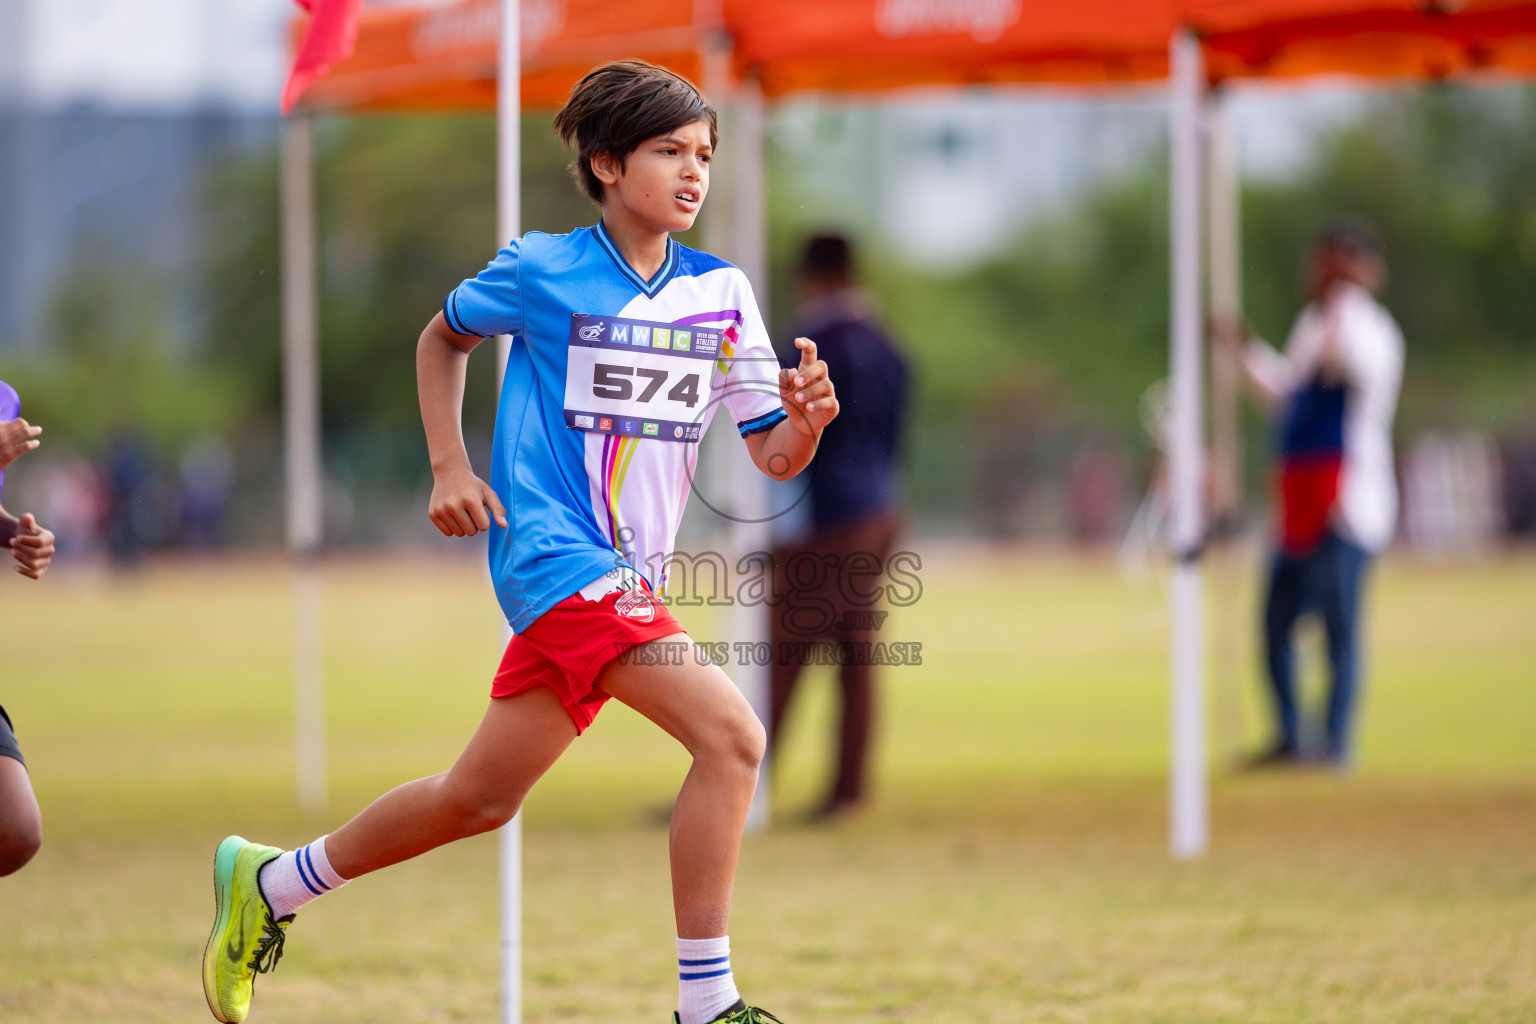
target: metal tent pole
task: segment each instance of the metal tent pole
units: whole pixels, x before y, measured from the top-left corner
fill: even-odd
[[[768,292],[765,151],[765,113],[762,92],[755,79],[740,83],[735,96],[734,140],[738,155],[735,167],[734,259],[752,283],[760,311],[766,307]],[[748,553],[768,551],[770,542],[768,481],[744,453],[732,463],[732,491],[738,496],[740,521],[733,524],[733,547],[738,558]],[[746,664],[736,665],[736,681],[762,722],[768,724],[771,714],[770,668],[748,658]],[[770,642],[769,608],[738,603],[734,608],[733,640],[753,642],[755,650]],[[770,824],[770,765],[765,754],[746,825],[748,831],[762,830]]]
[[[1217,540],[1213,588],[1215,592],[1214,683],[1219,756],[1227,763],[1235,763],[1241,754],[1242,732],[1240,616],[1243,555],[1237,544],[1243,511],[1242,455],[1240,409],[1240,369],[1236,355],[1222,345],[1211,348],[1212,504],[1211,515]],[[1239,323],[1242,315],[1241,284],[1240,190],[1238,164],[1229,93],[1213,92],[1207,105],[1207,159],[1209,308],[1213,323]]]
[[[286,489],[286,531],[293,572],[293,623],[297,793],[300,807],[309,814],[323,813],[327,802],[321,620],[321,583],[318,557],[322,536],[320,413],[316,293],[312,118],[301,111],[284,119],[281,155],[283,394]]]
[[[1202,581],[1199,561],[1203,529],[1201,510],[1202,447],[1201,416],[1201,148],[1200,127],[1205,86],[1201,47],[1194,34],[1181,28],[1170,43],[1171,93],[1171,327],[1170,346],[1171,416],[1169,446],[1170,543],[1175,562],[1171,579],[1170,850],[1176,859],[1189,859],[1204,853],[1209,841],[1208,779],[1206,760]]]
[[[734,83],[729,39],[717,31],[709,36],[701,52],[704,93],[720,112],[722,141],[719,154],[712,163],[709,208],[703,225],[706,248],[738,265],[751,281],[760,309],[767,303],[766,206],[764,194],[764,107],[761,92],[754,82]],[[716,478],[727,482],[734,500],[729,507],[735,517],[727,527],[725,541],[729,561],[736,566],[746,554],[769,549],[769,526],[766,520],[769,502],[768,483],[752,462],[741,439],[727,426],[710,432],[717,461],[709,467]],[[770,717],[769,667],[737,652],[758,650],[769,641],[768,609],[734,604],[727,618],[731,655],[730,674],[765,725]],[[765,757],[746,826],[748,832],[764,829],[770,821],[770,770]]]
[[[502,0],[499,48],[497,108],[497,248],[503,246],[520,233],[520,0]],[[500,963],[503,1024],[522,1024],[522,821],[521,810],[499,830],[500,917],[501,947]],[[511,338],[504,335],[496,338],[496,384],[498,397],[511,345]],[[503,624],[503,639],[509,632]]]
[[[1242,316],[1241,279],[1240,195],[1236,145],[1228,95],[1220,90],[1210,96],[1206,111],[1209,266],[1209,307],[1212,317],[1233,322]],[[1239,413],[1239,366],[1218,349],[1212,353],[1212,514],[1215,519],[1229,519],[1240,512],[1242,494]]]
[[[731,200],[737,181],[735,173],[742,155],[741,142],[735,131],[733,76],[729,41],[720,30],[706,32],[699,51],[701,85],[707,100],[716,109],[721,138],[720,152],[712,159],[707,208],[702,223],[703,244],[708,252],[727,258],[734,256],[735,233],[734,226],[739,209]]]

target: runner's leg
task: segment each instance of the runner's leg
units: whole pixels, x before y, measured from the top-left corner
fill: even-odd
[[[31,860],[41,845],[41,817],[38,804],[32,789],[27,769],[21,761],[10,756],[0,755],[0,876],[12,874]]]
[[[1290,754],[1300,750],[1299,715],[1296,698],[1293,633],[1305,606],[1305,560],[1288,557],[1277,552],[1273,557],[1263,615],[1266,669],[1276,718],[1275,751]]]
[[[325,839],[330,865],[347,880],[417,856],[441,845],[498,828],[515,814],[529,790],[577,736],[576,727],[554,693],[543,685],[510,697],[492,699],[481,725],[455,764],[446,772],[409,782],[385,794]]]
[[[604,691],[654,722],[684,745],[694,758],[671,817],[670,852],[677,935],[682,939],[706,939],[727,935],[731,892],[740,845],[766,742],[764,729],[747,701],[723,671],[712,663],[700,666],[690,653],[679,664],[665,664],[667,657],[616,660],[607,664],[597,682]],[[659,646],[691,642],[685,633],[651,642]]]

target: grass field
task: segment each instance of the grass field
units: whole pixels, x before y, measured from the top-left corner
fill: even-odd
[[[826,759],[827,685],[813,679],[777,776],[778,827],[746,842],[732,940],[743,990],[793,1024],[845,1021],[980,1022],[1515,1022],[1536,1020],[1536,560],[1528,555],[1460,568],[1387,561],[1373,582],[1373,652],[1359,766],[1352,775],[1216,776],[1213,849],[1201,862],[1175,865],[1165,855],[1166,628],[1159,592],[1127,588],[1111,563],[1046,555],[923,547],[923,598],[885,625],[889,637],[923,642],[924,666],[887,672],[877,805],[867,817],[832,829],[795,823],[815,798]],[[401,559],[328,565],[325,620],[332,812],[309,822],[293,806],[287,578],[280,562],[157,565],[128,580],[59,573],[40,585],[0,580],[1,700],[15,717],[45,815],[46,846],[32,866],[0,883],[0,1022],[207,1021],[197,971],[210,914],[208,874],[214,844],[229,831],[288,846],[332,827],[391,784],[447,766],[478,719],[499,639],[480,563]],[[666,738],[622,708],[611,707],[533,795],[526,810],[526,997],[530,1023],[665,1022],[674,998],[664,831],[646,821],[674,792],[686,762]],[[302,914],[279,971],[259,981],[254,1022],[496,1021],[495,841],[485,836],[362,880]],[[1245,718],[1256,742],[1261,706],[1249,698]],[[699,637],[718,636],[712,622],[691,619]],[[1251,592],[1230,618],[1248,621]]]

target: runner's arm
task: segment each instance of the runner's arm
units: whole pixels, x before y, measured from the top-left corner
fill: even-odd
[[[753,461],[762,472],[775,479],[784,480],[795,476],[809,464],[816,451],[822,431],[837,416],[840,407],[824,361],[818,359],[815,342],[807,338],[797,338],[795,344],[802,350],[800,366],[780,371],[778,383],[783,407],[788,417],[769,430],[747,436],[746,442]]]
[[[29,423],[18,415],[15,419],[0,423],[0,471],[2,471],[23,454],[38,447],[40,443],[35,437],[41,433],[42,428]]]
[[[786,418],[771,429],[748,435],[745,440],[750,455],[755,465],[765,474],[777,480],[785,480],[794,477],[809,464],[819,443],[819,435],[811,436],[791,426],[791,421]]]
[[[439,311],[421,333],[417,348],[418,395],[435,485],[429,505],[429,518],[445,536],[470,536],[490,529],[492,517],[502,528],[507,526],[504,508],[493,489],[473,473],[462,435],[462,408],[468,355],[484,338],[454,333]]]
[[[35,518],[29,513],[17,518],[0,507],[0,533],[17,564],[13,567],[18,573],[33,579],[39,579],[47,570],[55,551],[55,534],[36,523]]]

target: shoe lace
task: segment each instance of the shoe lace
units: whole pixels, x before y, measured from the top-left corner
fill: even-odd
[[[775,1024],[784,1024],[781,1020],[768,1011],[750,1005],[721,1019],[717,1024],[764,1024],[768,1022]]]
[[[249,965],[256,973],[267,973],[273,970],[282,957],[285,938],[285,930],[273,917],[270,909],[266,909],[262,936],[258,941]]]

